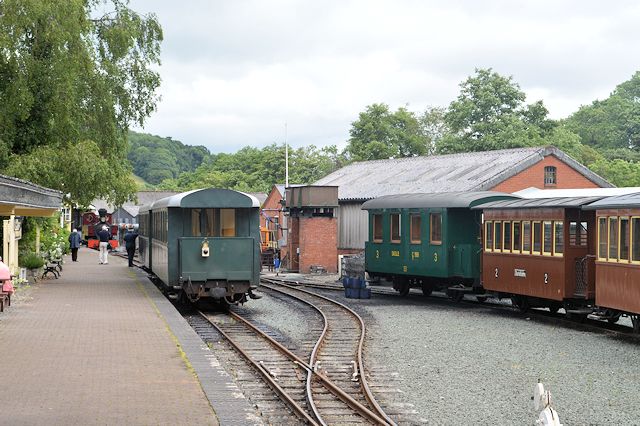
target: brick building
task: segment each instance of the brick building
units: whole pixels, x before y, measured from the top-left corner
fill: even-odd
[[[336,211],[337,221],[337,254],[359,253],[363,251],[367,235],[367,213],[361,210],[362,202],[384,195],[408,193],[428,193],[491,190],[511,193],[531,187],[545,189],[590,188],[605,188],[614,186],[557,148],[551,147],[518,148],[502,150],[370,161],[353,163],[330,174],[313,184],[338,186],[339,207]]]

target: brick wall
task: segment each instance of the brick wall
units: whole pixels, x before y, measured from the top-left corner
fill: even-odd
[[[337,273],[337,219],[333,217],[301,217],[299,220],[299,242],[300,246],[299,269],[300,273],[309,273],[309,269],[311,265],[321,265],[330,273]]]
[[[525,170],[490,189],[492,190],[510,193],[531,187],[535,187],[541,189],[557,189],[580,188],[598,188],[599,186],[554,156],[550,155],[539,162]],[[547,166],[556,166],[556,185],[544,185],[544,168]]]

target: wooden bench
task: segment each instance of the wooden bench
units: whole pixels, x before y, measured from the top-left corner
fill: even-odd
[[[3,280],[1,281],[0,282],[0,312],[4,312],[5,305],[10,307],[11,303],[11,292],[5,292],[4,289],[4,280]],[[12,280],[16,276],[11,276]]]

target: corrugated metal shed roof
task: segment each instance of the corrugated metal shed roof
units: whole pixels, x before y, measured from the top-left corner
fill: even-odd
[[[367,200],[385,195],[414,193],[429,193],[475,191],[489,190],[510,177],[515,175],[550,155],[554,155],[598,185],[604,187],[611,187],[612,185],[555,147],[536,147],[443,155],[382,160],[353,163],[330,174],[314,183],[316,185],[339,185],[339,200]]]
[[[591,203],[600,199],[601,197],[561,197],[547,198],[525,199],[507,200],[484,203],[473,207],[475,209],[480,209],[484,210],[489,209],[515,209],[538,208],[576,208]]]
[[[588,205],[583,207],[584,210],[609,209],[607,208],[635,208],[640,207],[640,193],[636,192],[637,193],[626,194],[622,195],[603,198]]]
[[[366,210],[390,208],[430,208],[434,207],[451,208],[467,208],[485,202],[506,199],[517,199],[518,197],[505,193],[490,191],[478,191],[474,192],[462,192],[419,194],[403,194],[383,196],[366,202],[362,205],[362,209]]]

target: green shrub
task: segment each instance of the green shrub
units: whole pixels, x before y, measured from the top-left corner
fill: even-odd
[[[41,267],[44,265],[44,261],[41,257],[34,253],[28,253],[19,260],[20,266],[29,269],[36,269]]]

